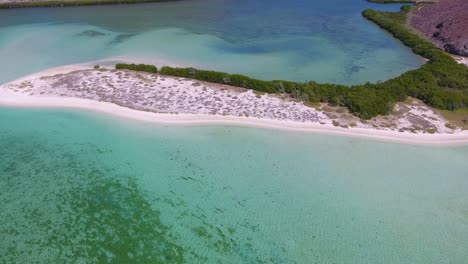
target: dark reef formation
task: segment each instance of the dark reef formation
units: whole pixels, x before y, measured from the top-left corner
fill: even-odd
[[[468,56],[468,0],[441,0],[438,2],[433,4],[416,7],[411,22],[412,26],[423,33],[428,37],[439,47],[450,53],[464,56]]]

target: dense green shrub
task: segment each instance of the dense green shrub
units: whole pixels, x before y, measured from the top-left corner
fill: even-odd
[[[452,110],[468,107],[468,68],[458,63],[450,56],[429,42],[423,39],[408,29],[402,21],[402,17],[406,17],[410,7],[403,7],[401,11],[396,13],[367,10],[363,11],[363,16],[374,22],[382,28],[388,31],[416,53],[428,59],[428,63],[424,65],[419,69],[405,73],[395,79],[385,82],[384,85],[390,87],[396,83],[405,88],[406,94],[420,99],[431,106],[441,109]]]
[[[140,71],[152,73],[157,73],[158,71],[156,66],[144,64],[130,64],[118,63],[120,64],[116,64],[115,68],[118,69],[124,69],[136,71]]]

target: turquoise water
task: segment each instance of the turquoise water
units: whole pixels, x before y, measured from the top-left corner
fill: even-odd
[[[243,74],[263,79],[283,79],[299,81],[314,80],[321,82],[352,84],[389,79],[421,65],[422,61],[404,46],[361,16],[361,11],[367,8],[398,10],[399,5],[380,5],[370,4],[363,0],[262,0],[250,1],[228,0],[189,0],[177,2],[135,5],[0,10],[0,83],[40,70],[63,65],[99,60],[122,60],[170,65],[192,66]]]
[[[468,198],[468,147],[439,148],[394,144],[349,138],[235,127],[177,127],[140,123],[87,112],[18,109],[0,108],[0,238],[0,263],[88,263],[92,262],[135,263],[204,263],[461,263],[468,259]]]

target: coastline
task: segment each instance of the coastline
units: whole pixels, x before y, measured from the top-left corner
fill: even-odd
[[[396,116],[393,122],[397,125],[389,130],[387,116],[375,122],[356,122],[356,118],[344,123],[344,119],[334,118],[333,115],[343,115],[340,109],[330,112],[325,111],[326,106],[317,109],[291,100],[286,97],[280,97],[266,94],[262,95],[255,94],[250,90],[194,80],[140,72],[113,70],[103,68],[96,70],[90,69],[97,61],[57,67],[34,73],[0,85],[0,107],[51,109],[72,109],[96,112],[131,120],[167,125],[188,126],[214,125],[251,127],[308,133],[343,136],[391,142],[419,145],[450,146],[468,145],[468,131],[446,129],[443,120],[434,120],[438,117],[435,111],[420,104],[408,105],[397,105],[395,111],[400,112],[402,108],[411,108],[409,117]],[[181,90],[184,95],[195,95],[211,100],[215,97],[220,97],[222,106],[216,106],[218,111],[212,112],[213,108],[183,108],[188,106],[189,97],[171,101]],[[424,130],[414,130],[406,123],[413,118],[424,116],[420,123],[431,119],[438,128],[436,133],[428,133]],[[154,97],[160,97],[160,101],[175,105],[168,110],[160,108],[142,108],[141,103],[151,103]],[[117,94],[122,95],[123,89],[129,94],[134,95],[139,93],[147,95],[142,102],[135,101],[136,98],[123,97],[124,103],[113,95]],[[75,85],[79,80],[93,83],[84,89]],[[259,109],[262,114],[258,114],[258,104],[265,104],[268,108]],[[230,112],[223,112],[222,108],[227,106],[235,109]],[[67,78],[72,78],[72,88],[68,89]],[[109,91],[101,90],[103,86],[113,87]],[[230,103],[224,99],[240,97]],[[96,97],[92,93],[105,94],[105,97]],[[106,80],[106,82],[96,81],[95,77]],[[279,115],[270,114],[277,111],[282,111]],[[28,82],[27,87],[19,87]],[[149,95],[149,91],[159,93]],[[245,110],[249,114],[244,116]],[[357,126],[351,125],[355,121]],[[290,116],[283,115],[289,112]]]
[[[207,126],[214,125],[250,127],[307,133],[311,133],[368,139],[380,141],[419,145],[446,146],[459,146],[468,145],[468,131],[459,132],[455,134],[419,134],[371,129],[359,128],[348,128],[336,127],[332,125],[327,125],[278,120],[265,119],[252,117],[221,116],[217,115],[195,114],[165,114],[141,111],[128,108],[109,103],[77,98],[45,97],[20,96],[5,92],[0,92],[0,107],[51,109],[72,109],[89,111],[101,113],[125,119],[165,125],[190,126]]]

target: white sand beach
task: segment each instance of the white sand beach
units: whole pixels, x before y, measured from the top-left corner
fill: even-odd
[[[394,114],[369,120],[361,120],[340,109],[329,109],[325,106],[314,108],[284,96],[254,93],[250,90],[180,78],[137,72],[103,69],[93,70],[88,64],[61,67],[33,74],[0,86],[0,105],[16,107],[45,108],[68,108],[94,111],[140,121],[172,125],[220,125],[245,126],[357,137],[413,144],[446,145],[468,145],[468,131],[447,126],[447,121],[436,112],[416,101],[396,105]]]

